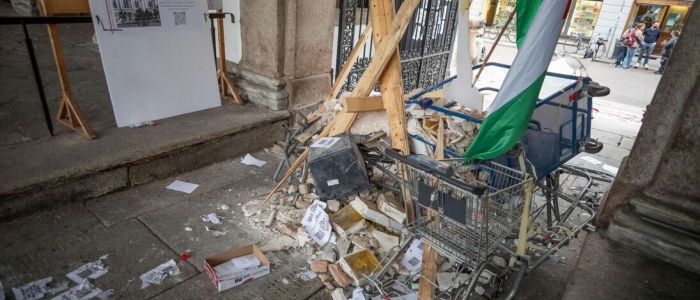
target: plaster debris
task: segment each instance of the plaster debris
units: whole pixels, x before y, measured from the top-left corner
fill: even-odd
[[[211,229],[207,226],[205,226],[206,231],[211,232],[215,237],[226,235],[228,231],[223,231],[212,229]]]
[[[297,274],[297,277],[303,280],[304,281],[308,281],[313,279],[317,277],[318,275],[313,271],[307,271]]]
[[[202,215],[202,220],[205,222],[216,224],[221,224],[221,220],[220,219],[216,214],[217,213],[210,213],[210,214],[203,216]]]
[[[333,263],[334,262],[337,260],[337,257],[335,252],[332,247],[330,247],[326,246],[323,251],[320,258],[325,261]]]
[[[342,289],[334,289],[331,295],[333,300],[348,300],[344,293],[344,290]]]
[[[284,250],[294,246],[298,244],[296,240],[290,237],[285,235],[280,236],[275,238],[269,241],[264,245],[258,248],[263,252],[274,251],[274,252]]]
[[[372,233],[373,237],[378,241],[379,245],[379,252],[384,255],[389,253],[393,249],[399,245],[399,237],[387,234],[378,230],[373,230]]]
[[[160,284],[164,281],[166,277],[179,275],[180,271],[175,261],[171,259],[167,262],[143,274],[139,277],[142,282],[141,290],[147,287],[151,284]]]
[[[299,193],[303,195],[307,195],[309,192],[308,184],[304,183],[298,186]]]
[[[193,231],[193,228],[191,227],[185,227],[185,230],[188,231]]]
[[[351,244],[351,241],[346,238],[341,238],[336,241],[336,244],[338,251],[339,256],[342,257],[348,254],[348,251]]]
[[[83,283],[87,278],[95,279],[107,273],[108,272],[108,268],[104,266],[101,260],[106,259],[105,255],[98,260],[93,262],[90,262],[67,274],[66,275],[69,279],[76,283]]]
[[[498,256],[493,256],[491,260],[495,265],[503,269],[507,268],[507,263],[505,259],[505,258]]]
[[[230,207],[227,205],[221,205],[220,209],[221,208],[223,210],[228,210]]]
[[[340,202],[336,200],[330,200],[326,201],[327,205],[327,209],[332,213],[333,213],[337,212],[340,208]]]
[[[456,273],[454,272],[448,273],[442,272],[444,273],[438,273],[436,274],[438,285],[441,289],[445,290],[449,289],[454,288],[469,281],[470,275],[466,273]]]
[[[267,252],[263,255],[270,261],[270,263],[276,266],[282,264],[282,260],[277,257],[274,252]]]
[[[288,285],[290,283],[288,279],[284,278],[282,280],[283,284]]]
[[[440,272],[445,272],[451,269],[452,268],[452,264],[449,261],[445,261],[438,267],[437,271]]]
[[[263,200],[253,200],[241,206],[241,208],[243,212],[245,217],[247,217],[255,215],[261,212],[260,207],[263,202]]]

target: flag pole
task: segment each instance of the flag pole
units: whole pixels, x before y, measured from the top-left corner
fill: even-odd
[[[489,52],[485,58],[481,66],[472,83],[472,87],[476,83],[479,77],[496,47],[505,31],[514,17],[516,12],[516,8],[514,7],[513,6],[513,10],[510,14],[504,26],[503,26]]]

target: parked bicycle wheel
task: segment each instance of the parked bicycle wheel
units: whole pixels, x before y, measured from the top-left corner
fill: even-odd
[[[513,43],[516,43],[517,39],[517,34],[515,30],[510,29],[504,34],[507,35],[508,42],[509,41]]]
[[[491,26],[489,29],[488,33],[488,37],[493,40],[495,40],[500,32],[502,28],[502,26],[501,25],[497,25],[495,26]]]
[[[574,53],[578,52],[581,48],[581,44],[580,40],[576,37],[570,37],[570,38],[566,40],[564,44],[563,49],[566,53]]]
[[[598,58],[603,57],[603,56],[606,52],[606,46],[603,44],[599,45],[598,44],[598,48],[595,54],[595,58]]]

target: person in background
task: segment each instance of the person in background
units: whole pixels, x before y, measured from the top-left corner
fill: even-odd
[[[650,56],[660,36],[660,31],[658,28],[659,22],[653,22],[651,28],[643,29],[643,39],[642,43],[639,48],[641,52],[640,53],[636,65],[633,67],[638,68],[641,63],[644,57],[644,68],[648,70],[648,64]]]
[[[627,39],[628,36],[632,35],[632,41],[629,43],[626,42],[627,48],[627,52],[622,64],[622,70],[630,70],[630,66],[637,50],[643,39],[643,35],[642,32],[645,27],[645,23],[638,23],[636,26],[626,33],[625,38]],[[634,34],[630,34],[631,31]]]
[[[617,67],[620,66],[625,57],[627,52],[627,48],[625,44],[624,43],[624,38],[625,40],[624,34],[623,36],[619,41],[620,50],[616,58],[616,61],[613,63],[612,64],[613,67]]]
[[[666,65],[670,56],[674,49],[677,42],[679,35],[679,30],[674,30],[671,34],[671,38],[661,43],[663,46],[661,51],[661,55],[660,68],[654,74],[662,75]]]

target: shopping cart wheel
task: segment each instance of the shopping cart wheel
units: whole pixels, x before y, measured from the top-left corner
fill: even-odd
[[[595,154],[600,152],[603,148],[603,143],[596,140],[589,140],[585,142],[583,149],[584,152],[591,154]]]

